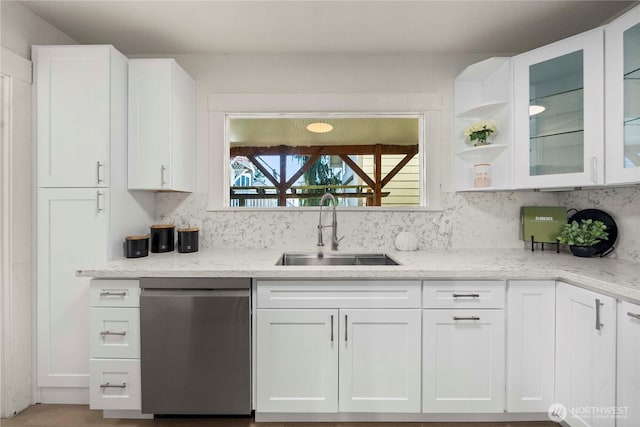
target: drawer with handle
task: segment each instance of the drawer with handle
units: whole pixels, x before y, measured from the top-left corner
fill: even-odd
[[[428,308],[465,309],[470,308],[474,309],[493,308],[504,308],[505,304],[505,282],[498,280],[489,280],[485,281],[475,280],[449,280],[447,281],[423,281],[423,307]]]
[[[90,305],[93,307],[139,307],[139,303],[140,289],[138,280],[120,280],[92,279],[90,286]]]
[[[140,360],[98,359],[90,359],[90,409],[141,410],[141,385]]]
[[[90,310],[90,356],[93,358],[140,358],[140,311],[136,308],[118,308],[92,307]]]

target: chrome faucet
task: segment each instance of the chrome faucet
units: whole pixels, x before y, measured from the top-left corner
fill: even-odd
[[[339,241],[340,242],[344,236],[339,239],[337,237],[337,220],[336,207],[337,203],[335,197],[330,193],[325,193],[322,197],[320,201],[320,211],[318,227],[318,241],[317,246],[320,248],[324,246],[322,232],[323,228],[332,227],[332,232],[331,249],[334,251],[338,250]],[[322,224],[322,208],[324,204],[327,199],[333,201],[333,207],[332,224],[324,226]]]

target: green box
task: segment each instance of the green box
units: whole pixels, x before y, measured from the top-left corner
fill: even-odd
[[[531,235],[535,242],[550,243],[557,243],[557,237],[561,232],[563,225],[567,223],[567,211],[565,207],[547,206],[523,206],[521,209],[522,239],[525,241],[531,241]]]

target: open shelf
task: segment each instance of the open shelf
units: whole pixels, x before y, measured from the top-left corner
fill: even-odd
[[[505,144],[491,144],[487,145],[479,146],[465,149],[456,153],[459,157],[470,163],[490,163],[499,155],[509,147]]]
[[[457,114],[456,117],[459,118],[467,118],[471,119],[476,118],[484,118],[492,115],[499,111],[502,108],[507,105],[507,102],[498,101],[500,102],[493,102],[485,103],[464,111]]]

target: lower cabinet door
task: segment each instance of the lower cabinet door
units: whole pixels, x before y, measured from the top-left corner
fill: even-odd
[[[423,319],[423,412],[438,413],[481,412],[503,412],[505,408],[505,327],[504,310],[424,310]]]
[[[416,413],[420,412],[420,309],[398,309],[380,310],[364,309],[362,310],[340,310],[340,335],[339,406],[340,412],[355,412]]]
[[[260,308],[257,312],[257,368],[257,401],[256,408],[258,412],[338,412],[338,310],[316,309],[297,310],[293,309],[272,310]]]
[[[618,309],[618,370],[617,374],[618,392],[617,406],[622,412],[618,417],[616,427],[640,427],[640,306],[625,302],[620,302]]]
[[[96,409],[119,410],[141,410],[141,384],[140,359],[90,359],[90,409]]]
[[[556,290],[556,400],[567,409],[566,423],[571,426],[614,427],[616,415],[612,413],[615,405],[616,351],[616,302],[613,298],[571,285],[558,282]]]
[[[106,262],[108,243],[108,193],[106,189],[75,188],[66,189],[47,188],[37,190],[37,309],[36,333],[37,337],[37,373],[36,386],[41,387],[89,387],[89,278],[76,276],[75,271],[80,267],[89,268]]]
[[[507,350],[507,412],[547,412],[554,402],[555,330],[555,281],[509,281],[508,291]]]

